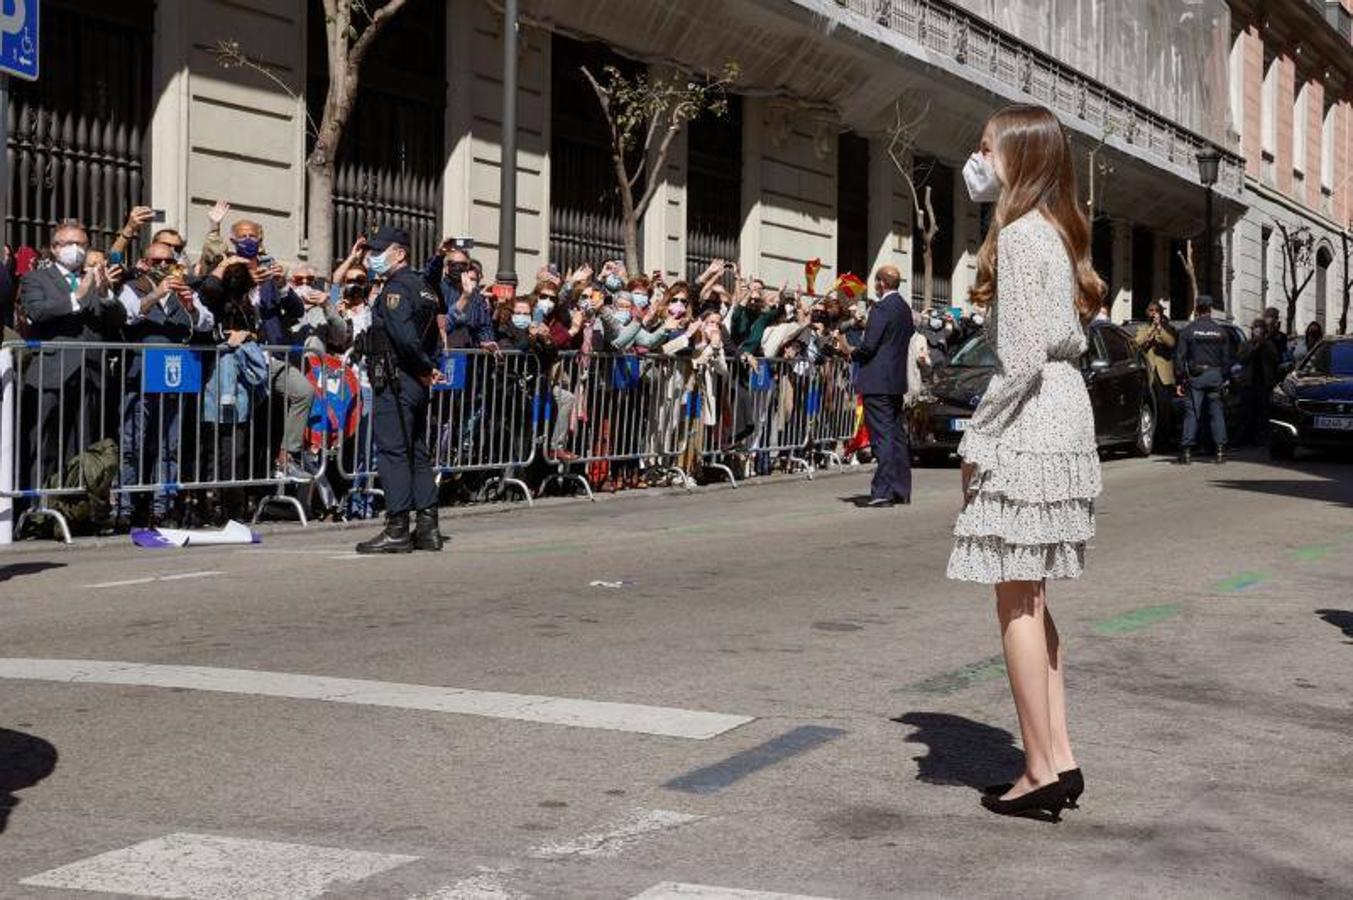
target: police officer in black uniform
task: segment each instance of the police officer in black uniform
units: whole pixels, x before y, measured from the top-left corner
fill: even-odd
[[[1187,398],[1179,461],[1184,466],[1190,463],[1204,406],[1208,409],[1212,437],[1217,449],[1216,463],[1225,463],[1226,429],[1222,393],[1235,357],[1232,334],[1222,325],[1211,318],[1213,298],[1205,294],[1197,297],[1195,303],[1196,319],[1179,331],[1174,362],[1179,395]]]
[[[403,229],[382,226],[370,240],[365,264],[372,277],[385,281],[373,306],[368,348],[368,369],[373,391],[372,428],[378,451],[377,469],[386,504],[386,524],[382,533],[356,546],[357,553],[405,553],[414,550],[441,550],[444,541],[438,529],[437,494],[426,438],[430,386],[442,380],[434,359],[439,340],[436,319],[440,304],[419,273],[409,266],[411,239]],[[410,534],[409,512],[416,514],[415,530]]]

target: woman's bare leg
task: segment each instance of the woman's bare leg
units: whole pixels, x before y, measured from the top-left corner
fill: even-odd
[[[1048,701],[1051,729],[1052,755],[1056,770],[1060,773],[1077,767],[1071,747],[1069,736],[1064,674],[1064,656],[1059,634],[1045,599],[1044,608],[1044,624],[1048,655]]]
[[[1058,772],[1054,759],[1049,694],[1049,650],[1045,628],[1043,581],[1010,581],[996,585],[998,617],[1001,625],[1004,654],[1026,757],[1026,770],[1004,797],[1013,798],[1057,780]]]

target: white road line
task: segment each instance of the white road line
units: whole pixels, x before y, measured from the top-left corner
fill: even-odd
[[[544,844],[529,851],[532,858],[554,860],[568,858],[608,857],[617,855],[624,849],[646,835],[667,831],[701,820],[703,816],[686,814],[667,810],[641,810],[635,811],[603,830],[582,835],[571,840]]]
[[[92,589],[109,588],[190,579],[209,577],[225,574],[224,572],[213,570],[175,574],[105,582],[85,585],[84,587]]]
[[[201,571],[178,574],[159,576],[157,581],[174,581],[207,577],[225,574],[223,571]]]
[[[21,885],[156,897],[189,898],[193,900],[232,900],[243,896],[256,900],[310,900],[343,883],[349,884],[418,859],[418,857],[184,833],[176,833],[84,859],[22,880]]]
[[[84,585],[84,587],[94,589],[118,587],[153,583],[156,578],[150,577],[132,579],[106,582]]]
[[[708,739],[753,721],[753,717],[664,707],[398,683],[266,671],[91,660],[0,658],[0,678],[10,679],[177,688],[450,713],[701,740]]]
[[[827,900],[829,899],[804,895],[748,890],[674,882],[663,882],[635,896],[632,900]]]
[[[522,900],[530,895],[515,892],[506,887],[503,881],[503,874],[499,871],[487,870],[479,874],[462,879],[450,885],[437,889],[433,893],[411,897],[409,900]]]

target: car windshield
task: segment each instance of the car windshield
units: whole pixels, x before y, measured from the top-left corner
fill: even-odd
[[[972,338],[951,356],[949,365],[959,367],[996,367],[997,359],[984,337],[979,335]]]
[[[1308,375],[1345,377],[1353,376],[1353,342],[1343,341],[1325,341],[1317,346],[1309,355],[1302,365],[1301,372]]]

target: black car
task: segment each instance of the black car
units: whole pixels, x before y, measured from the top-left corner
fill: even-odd
[[[1156,402],[1151,388],[1149,369],[1125,329],[1107,322],[1095,322],[1089,328],[1089,346],[1080,363],[1094,411],[1097,442],[1101,450],[1124,448],[1146,457],[1153,451],[1157,419]],[[998,360],[985,335],[976,335],[954,353],[947,366],[937,370],[926,394],[909,412],[909,430],[912,451],[922,460],[943,460],[955,451],[972,415],[994,372]]]
[[[1353,336],[1330,336],[1319,343],[1275,389],[1270,402],[1270,452],[1274,458],[1291,458],[1299,447],[1347,451],[1353,449]]]

